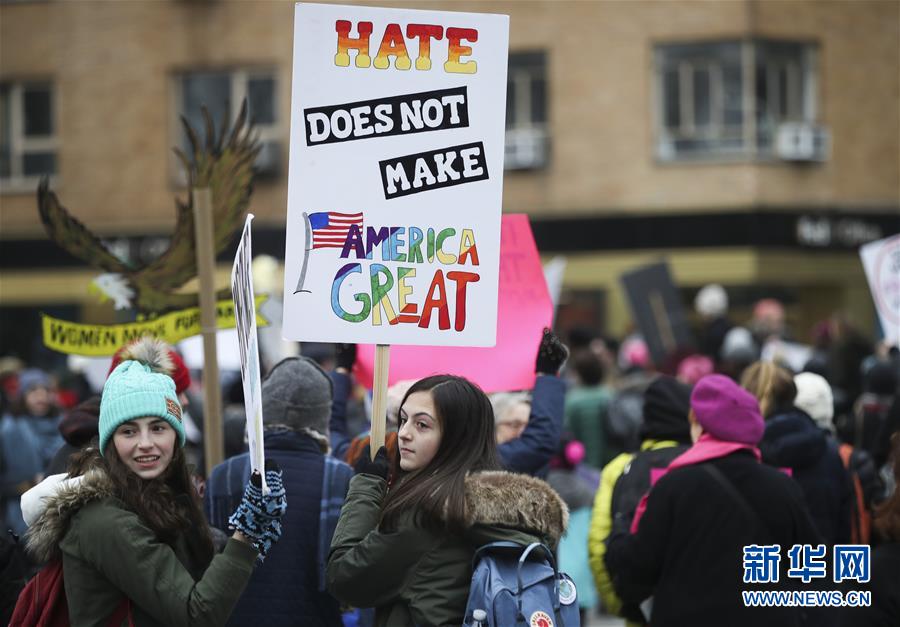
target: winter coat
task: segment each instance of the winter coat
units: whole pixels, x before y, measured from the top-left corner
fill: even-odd
[[[323,454],[318,443],[305,434],[294,432],[267,432],[265,436],[266,460],[275,460],[282,470],[289,506],[282,520],[283,533],[277,545],[255,572],[229,620],[229,625],[252,625],[257,618],[265,617],[266,627],[302,625],[309,626],[341,625],[340,609],[336,600],[324,590],[324,570],[335,525],[352,477],[352,469],[344,463]],[[242,454],[227,460],[212,470],[205,494],[205,505],[210,524],[221,529],[227,529],[227,518],[240,502],[250,471],[249,454]]]
[[[466,478],[466,527],[464,532],[456,533],[428,529],[416,522],[416,511],[409,511],[398,520],[396,531],[384,532],[377,529],[388,484],[379,477],[363,474],[354,476],[332,544],[327,571],[328,590],[347,605],[376,608],[376,626],[387,627],[462,625],[472,574],[472,559],[477,548],[490,542],[505,540],[526,544],[540,540],[554,550],[567,525],[569,512],[560,497],[543,481],[531,477],[500,471],[473,473]]]
[[[565,403],[565,428],[576,439],[582,442],[585,448],[585,462],[598,469],[603,467],[606,460],[604,425],[606,410],[612,396],[612,390],[603,385],[573,388],[566,394]]]
[[[222,626],[250,579],[257,556],[256,549],[231,538],[223,551],[206,564],[196,556],[191,532],[180,533],[171,544],[163,543],[139,516],[113,495],[113,486],[104,470],[91,469],[80,483],[66,486],[45,499],[46,507],[27,533],[27,549],[40,563],[61,556],[71,624],[76,627],[103,626],[125,596],[131,601],[131,617],[135,627],[168,626]]]
[[[595,490],[587,480],[579,475],[576,468],[550,468],[546,482],[556,491],[566,504],[570,512],[568,529],[561,539],[558,548],[557,564],[559,569],[571,577],[577,588],[577,600],[580,608],[587,609],[595,607],[597,603],[596,587],[585,548],[587,544]]]
[[[519,437],[499,445],[497,449],[504,467],[513,472],[528,474],[541,478],[546,477],[550,459],[556,454],[561,436],[564,414],[565,383],[558,377],[549,375],[538,375],[532,393],[531,410],[528,424]]]
[[[25,532],[25,526],[19,506],[19,498],[22,493],[34,485],[35,478],[46,473],[47,468],[54,454],[64,442],[58,430],[60,417],[37,417],[24,415],[20,416],[4,415],[0,421],[0,508],[0,520],[3,524],[3,531],[10,527],[17,535]]]
[[[789,468],[795,481],[799,484],[814,522],[824,542],[830,544],[851,542],[852,486],[849,475],[842,462],[836,442],[828,437],[807,414],[796,408],[767,419],[764,436],[759,446],[764,463],[781,468]]]
[[[755,587],[742,581],[742,547],[751,544],[780,544],[783,552],[781,582],[790,582],[785,573],[788,563],[786,552],[793,544],[818,544],[819,537],[806,510],[800,490],[784,473],[758,462],[750,452],[741,451],[714,460],[669,471],[652,488],[636,534],[615,533],[609,538],[605,564],[612,575],[616,590],[625,603],[637,603],[653,595],[652,622],[653,627],[722,627],[794,626],[800,624],[799,608],[748,608],[743,605],[740,590]],[[741,506],[733,494],[704,469],[706,465],[713,465],[744,499],[754,515]]]
[[[641,452],[637,454],[622,453],[604,468],[601,477],[601,485],[596,495],[588,541],[589,557],[592,571],[602,602],[608,613],[622,615],[622,602],[616,594],[608,571],[604,562],[606,547],[605,542],[612,529],[613,513],[613,495],[618,481],[636,456],[665,451],[669,462],[686,449],[673,440],[645,440],[641,446]],[[649,471],[646,477],[646,489],[640,494],[639,499],[650,486]]]

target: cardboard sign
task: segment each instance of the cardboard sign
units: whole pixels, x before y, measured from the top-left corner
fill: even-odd
[[[486,392],[528,389],[533,388],[535,362],[542,329],[552,323],[553,307],[527,216],[522,214],[503,215],[499,283],[500,287],[496,346],[491,348],[425,347],[406,346],[392,347],[389,384],[408,379],[419,379],[432,374],[447,373],[463,376],[475,382]],[[355,375],[362,384],[371,389],[375,349],[371,344],[358,347],[358,358]]]
[[[262,487],[265,494],[269,491],[265,481],[262,413],[261,396],[261,381],[256,320],[254,306],[254,294],[251,265],[252,257],[251,223],[254,214],[248,214],[237,249],[231,275],[231,283],[234,305],[238,345],[241,358],[241,372],[243,387],[251,468],[259,471],[262,476]]]
[[[679,294],[672,280],[667,264],[663,262],[643,267],[622,275],[620,279],[626,292],[629,304],[636,323],[646,342],[654,362],[658,365],[664,364],[667,357],[679,349],[688,347],[693,344],[692,336]]]
[[[869,286],[871,291],[885,339],[891,346],[900,343],[900,234],[867,244],[860,248],[860,254]]]
[[[391,344],[491,346],[495,343],[505,122],[508,16],[307,4],[296,4],[284,302],[283,336],[289,340]]]

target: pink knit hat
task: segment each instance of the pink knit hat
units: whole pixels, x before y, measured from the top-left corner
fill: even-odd
[[[720,440],[755,445],[761,440],[765,427],[756,398],[729,378],[722,375],[714,374],[703,377],[695,386],[691,395],[691,406],[698,421],[705,432]]]

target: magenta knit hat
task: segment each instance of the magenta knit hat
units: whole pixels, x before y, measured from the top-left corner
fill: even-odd
[[[755,445],[761,440],[765,427],[756,398],[729,378],[722,375],[714,374],[703,377],[695,386],[691,395],[691,406],[698,422],[705,432],[720,440]]]

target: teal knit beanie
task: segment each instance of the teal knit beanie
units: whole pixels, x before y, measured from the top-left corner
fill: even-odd
[[[176,432],[181,446],[185,444],[185,432],[182,423],[182,410],[178,400],[173,379],[167,375],[155,371],[149,366],[141,362],[128,360],[123,362],[114,369],[107,379],[102,392],[99,421],[100,451],[103,456],[107,444],[119,425],[127,421],[144,417],[159,417],[167,421]]]

